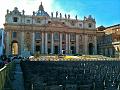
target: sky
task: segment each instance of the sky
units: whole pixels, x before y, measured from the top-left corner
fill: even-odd
[[[40,4],[42,1],[44,8],[44,10],[49,13],[50,16],[52,11],[53,13],[54,17],[57,10],[59,12],[57,13],[62,13],[62,16],[70,14],[70,17],[74,19],[77,14],[78,18],[78,19],[83,20],[84,16],[87,16],[92,15],[93,18],[95,18],[97,27],[102,25],[106,27],[111,26],[116,24],[120,24],[120,0],[2,0],[2,2],[0,2],[0,28],[1,28],[5,27],[3,25],[5,22],[5,16],[8,8],[10,12],[11,11],[15,8],[13,7],[18,7],[20,13],[24,8],[26,16],[27,15],[32,15],[33,10],[34,11],[37,11]]]

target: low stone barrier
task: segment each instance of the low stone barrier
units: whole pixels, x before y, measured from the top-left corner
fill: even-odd
[[[0,90],[4,90],[8,89],[12,90],[12,85],[11,81],[13,78],[13,70],[15,66],[15,63],[14,62],[10,62],[10,63],[6,65],[2,68],[0,70]]]

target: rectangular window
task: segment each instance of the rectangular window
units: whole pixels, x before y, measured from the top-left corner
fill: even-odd
[[[47,36],[48,40],[51,40],[51,33],[48,32]]]
[[[30,20],[27,20],[27,23],[30,23]]]
[[[71,41],[75,41],[75,34],[70,34],[70,39]]]
[[[41,21],[38,17],[37,22],[37,23],[41,23]]]
[[[18,22],[18,18],[17,17],[13,17],[13,22]]]
[[[13,38],[16,38],[17,36],[17,32],[13,32],[12,35],[13,33]]]
[[[54,34],[54,40],[59,40],[59,34],[60,33],[56,32]]]
[[[41,34],[38,32],[36,32],[35,35],[35,39],[37,40],[41,40]]]

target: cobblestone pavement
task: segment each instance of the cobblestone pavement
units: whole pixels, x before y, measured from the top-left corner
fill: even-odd
[[[14,79],[12,85],[13,83],[13,89],[16,90],[24,90],[24,85],[23,74],[19,63],[17,63],[16,66],[15,74]]]

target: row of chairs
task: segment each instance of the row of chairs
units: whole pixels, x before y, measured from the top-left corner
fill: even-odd
[[[25,87],[27,88],[26,90],[64,90],[120,90],[119,86],[120,82],[120,62],[118,61],[58,61],[60,62],[52,61],[51,62],[45,61],[37,61],[39,62],[34,61],[30,62],[31,61],[25,61],[20,63],[23,71],[25,82]],[[44,88],[41,88],[42,87]]]

